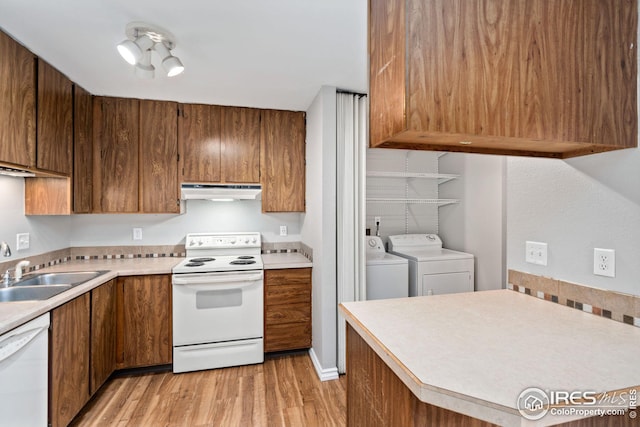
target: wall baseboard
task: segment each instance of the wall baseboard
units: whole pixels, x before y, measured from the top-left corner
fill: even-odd
[[[337,367],[330,368],[326,369],[322,368],[322,367],[315,353],[313,348],[309,349],[309,354],[317,374],[320,380],[323,381],[335,380],[339,378],[338,370]]]

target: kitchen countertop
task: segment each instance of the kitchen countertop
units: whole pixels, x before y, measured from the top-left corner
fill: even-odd
[[[262,258],[264,269],[280,269],[303,268],[312,267],[312,262],[302,254],[294,252],[292,253],[280,253],[262,254]]]
[[[518,413],[517,400],[521,392],[530,387],[537,387],[543,390],[612,392],[618,390],[640,389],[640,328],[635,327],[509,290],[498,290],[469,293],[347,303],[341,304],[340,311],[355,330],[413,393],[421,401],[501,425],[531,425]],[[556,418],[549,413],[537,423],[545,425],[569,421],[580,416]]]
[[[0,302],[0,335],[65,303],[116,277],[121,276],[164,274],[170,274],[174,266],[185,258],[177,257],[160,257],[158,258],[143,258],[100,260],[76,260],[38,270],[30,274],[34,274],[50,272],[81,271],[108,270],[108,272],[83,284],[70,289],[49,299],[38,301]]]
[[[69,301],[114,278],[121,276],[164,274],[171,274],[172,268],[185,258],[179,257],[160,257],[156,258],[135,258],[88,260],[76,260],[41,269],[29,274],[52,272],[107,270],[107,273],[46,300],[36,301],[6,302],[0,302],[0,335],[33,319]],[[311,267],[312,263],[303,255],[299,253],[262,254],[264,269],[295,268]]]

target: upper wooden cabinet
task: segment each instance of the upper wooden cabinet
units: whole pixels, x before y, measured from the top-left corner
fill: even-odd
[[[260,179],[260,127],[261,113],[260,109],[228,107],[221,107],[221,125],[222,169],[222,182],[231,183],[258,183]]]
[[[138,130],[139,122],[139,101],[136,99],[95,97],[93,113],[94,152],[93,171],[93,212],[128,213],[135,213],[139,211],[138,197],[139,193],[138,169],[139,165],[139,134]]]
[[[204,183],[258,183],[260,179],[260,128],[261,110],[249,108],[225,107],[209,105],[183,104],[180,108],[178,123],[178,133],[180,160],[181,182]]]
[[[70,176],[72,175],[73,161],[72,153],[73,149],[73,83],[65,76],[44,61],[38,60],[38,67],[37,129],[37,144],[36,167],[40,169]]]
[[[74,87],[74,152],[73,156],[74,160],[73,186],[73,209],[74,213],[88,213],[92,211],[93,163],[93,103],[91,94],[76,84]]]
[[[140,182],[140,212],[149,213],[180,213],[178,173],[177,113],[177,104],[173,102],[142,100],[140,104],[140,134],[139,138],[140,150],[139,178]]]
[[[173,102],[151,101],[124,98],[94,97],[93,134],[94,138],[93,187],[93,212],[114,213],[176,213],[180,211],[178,189],[177,120],[177,104]]]
[[[178,142],[180,157],[179,168],[182,182],[198,183],[203,182],[220,182],[221,177],[220,120],[220,107],[209,105],[184,104],[180,105],[180,113],[178,119]]]
[[[0,158],[0,162],[18,166],[35,167],[36,161],[36,60],[33,54],[0,30],[0,107]]]
[[[637,0],[611,1],[585,0],[577,1],[518,0],[504,1],[424,0],[369,0],[370,103],[370,146],[375,147],[401,148],[565,158],[610,150],[637,146],[636,56]]]
[[[305,212],[305,114],[301,112],[274,110],[263,110],[261,124],[261,160],[262,212]]]

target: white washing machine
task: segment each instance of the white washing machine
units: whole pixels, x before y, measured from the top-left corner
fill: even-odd
[[[370,300],[394,298],[408,297],[409,293],[408,278],[408,260],[404,258],[390,254],[386,252],[381,238],[376,236],[365,236],[366,254],[366,299]]]
[[[389,252],[407,259],[409,263],[409,296],[420,296],[467,292],[474,292],[474,255],[442,248],[442,240],[436,234],[408,234],[404,235],[389,236]]]

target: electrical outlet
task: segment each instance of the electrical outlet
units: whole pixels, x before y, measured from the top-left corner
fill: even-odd
[[[375,216],[374,219],[374,224],[380,224],[381,220],[381,217],[377,216]]]
[[[615,277],[615,250],[609,249],[594,248],[594,256],[593,271],[594,275],[597,275],[609,277]]]
[[[29,233],[18,233],[16,236],[16,242],[17,240],[16,249],[19,250],[24,250],[29,249],[30,245],[30,237]]]
[[[133,236],[133,240],[142,240],[143,238],[142,232],[142,228],[133,228],[132,232]]]
[[[280,236],[287,236],[288,232],[287,230],[287,226],[285,225],[281,225],[280,228]]]
[[[526,241],[526,250],[525,261],[529,263],[545,266],[547,266],[548,247],[547,243],[540,242]]]

